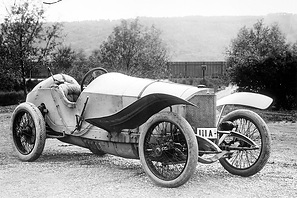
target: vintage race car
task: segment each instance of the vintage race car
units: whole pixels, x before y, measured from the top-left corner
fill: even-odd
[[[25,102],[17,106],[12,115],[11,122],[11,132],[16,153],[21,161],[34,161],[40,156],[44,148],[46,138],[56,138],[61,141],[89,149],[93,153],[100,156],[108,154],[134,159],[140,159],[144,170],[148,176],[155,184],[165,187],[177,187],[188,181],[196,169],[197,161],[208,164],[219,161],[226,170],[235,175],[248,176],[254,175],[264,167],[270,155],[270,136],[267,126],[260,116],[250,110],[242,109],[234,110],[226,115],[223,113],[226,106],[231,104],[247,106],[263,109],[267,108],[273,100],[263,95],[248,93],[236,93],[218,100],[212,89],[202,87],[202,88],[174,83],[164,80],[156,80],[132,77],[119,73],[108,73],[104,68],[96,68],[86,73],[80,86],[75,79],[65,74],[59,74],[53,75],[40,83],[28,94]]]

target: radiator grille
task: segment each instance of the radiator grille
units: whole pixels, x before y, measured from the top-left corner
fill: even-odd
[[[206,95],[195,95],[188,101],[196,105],[198,106],[196,107],[195,107],[187,105],[185,115],[185,117],[194,129],[194,132],[198,127],[201,128],[216,127],[216,99],[214,94],[208,94]]]

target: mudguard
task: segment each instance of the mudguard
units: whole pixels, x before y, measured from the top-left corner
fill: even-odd
[[[245,92],[239,92],[232,94],[222,98],[217,101],[217,106],[228,105],[240,105],[252,107],[260,109],[265,109],[269,107],[273,101],[273,99],[267,96],[260,94]]]
[[[109,116],[96,118],[89,118],[85,119],[85,121],[105,130],[110,131],[115,131],[119,132],[123,129],[133,129],[139,126],[148,120],[151,116],[165,108],[174,105],[180,104],[191,105],[196,106],[188,101],[182,99],[175,96],[164,94],[156,93],[158,94],[151,94],[143,97],[116,113]]]

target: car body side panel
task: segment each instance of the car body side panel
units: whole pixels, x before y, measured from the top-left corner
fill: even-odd
[[[43,103],[49,112],[46,114],[45,119],[46,123],[54,130],[58,132],[63,132],[70,133],[70,131],[73,131],[76,125],[76,121],[75,117],[78,113],[75,103],[66,102],[68,101],[63,97],[65,97],[60,91],[59,89],[55,88],[41,88],[33,91],[28,94],[26,101],[29,102],[33,103],[37,107]]]
[[[150,117],[154,114],[169,106],[179,104],[194,105],[180,98],[171,95],[161,94],[150,94],[136,101],[130,105],[118,112],[109,116],[104,117],[86,118],[86,121],[94,125],[104,129],[108,131],[115,131],[119,132],[123,129],[132,129],[137,127],[144,123]]]

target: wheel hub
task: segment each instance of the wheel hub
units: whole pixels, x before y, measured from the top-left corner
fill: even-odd
[[[162,148],[158,146],[154,149],[155,156],[158,157],[162,156],[162,152],[163,154],[162,149]]]

